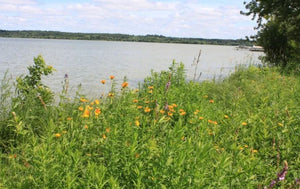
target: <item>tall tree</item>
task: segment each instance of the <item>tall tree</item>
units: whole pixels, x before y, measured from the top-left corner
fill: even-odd
[[[258,44],[264,47],[266,55],[265,60],[271,64],[280,66],[284,68],[289,65],[294,64],[300,64],[300,0],[252,0],[249,2],[244,2],[245,7],[247,12],[241,11],[241,14],[248,16],[252,15],[252,19],[257,21],[257,25],[256,29],[260,30],[255,37],[256,37]]]

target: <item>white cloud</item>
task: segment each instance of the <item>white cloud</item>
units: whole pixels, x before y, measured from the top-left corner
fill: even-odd
[[[65,3],[39,4],[32,0],[0,0],[0,17],[5,19],[0,19],[0,29],[29,29],[52,30],[52,29],[64,31],[124,33],[141,35],[148,34],[159,34],[168,36],[189,37],[218,38],[240,38],[255,32],[252,29],[255,24],[248,18],[239,14],[240,7],[231,5],[216,6],[204,4],[198,1],[192,0],[163,1],[145,0],[92,0],[82,3]]]

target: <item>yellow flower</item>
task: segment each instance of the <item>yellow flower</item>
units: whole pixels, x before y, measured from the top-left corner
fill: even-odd
[[[88,100],[84,98],[80,98],[80,101],[83,102],[88,102]]]
[[[252,148],[252,153],[257,153],[259,151],[257,150],[253,150]]]
[[[102,137],[104,139],[106,139],[107,138],[105,134],[103,134]]]
[[[106,80],[101,80],[101,83],[104,84],[106,83]]]
[[[122,88],[124,88],[128,86],[128,82],[124,82],[123,84],[122,82]]]
[[[55,136],[57,138],[61,137],[61,134],[60,133],[56,133]]]
[[[173,115],[173,113],[169,112],[168,111],[168,116],[172,117]]]
[[[83,113],[82,117],[87,118],[90,116],[90,110],[87,108],[86,108]]]
[[[101,113],[101,109],[100,108],[96,108],[94,112],[96,116],[100,115]]]
[[[137,103],[138,101],[139,100],[135,99],[134,98],[133,103]]]
[[[207,98],[208,98],[208,95],[205,95],[202,97]]]
[[[148,89],[153,90],[155,88],[152,86],[148,86]]]
[[[203,120],[205,118],[203,117],[199,117],[199,120]]]
[[[278,123],[279,126],[283,127],[283,124],[282,123]]]
[[[97,99],[94,101],[96,105],[99,105],[100,103],[101,102]]]
[[[148,93],[152,94],[153,92],[153,90],[149,90]]]
[[[140,122],[137,120],[136,119],[135,124],[136,126],[140,126]]]
[[[109,92],[108,97],[113,97],[114,95],[114,93],[110,93]]]
[[[112,80],[116,77],[112,75],[110,77],[111,81]]]
[[[160,110],[160,113],[163,114],[166,112],[164,110]]]
[[[88,126],[86,125],[83,127],[86,129],[88,129]]]
[[[143,106],[137,106],[138,110],[139,109],[143,108]]]
[[[224,115],[224,118],[227,119],[230,117],[228,115]]]
[[[248,124],[245,122],[243,122],[242,125],[245,126]]]
[[[81,106],[78,108],[79,111],[83,111],[84,108]]]
[[[147,106],[144,110],[144,112],[148,113],[149,112],[152,110],[148,107]]]
[[[66,134],[68,132],[66,131],[62,131],[63,134]]]

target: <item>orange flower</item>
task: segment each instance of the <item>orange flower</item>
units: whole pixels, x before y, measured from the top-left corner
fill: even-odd
[[[84,108],[81,106],[78,108],[79,111],[83,111]]]
[[[186,115],[186,112],[184,111],[182,112],[180,112],[180,114],[181,116]]]
[[[104,84],[106,83],[106,80],[101,80],[101,83]]]
[[[137,106],[138,110],[139,109],[143,108],[143,106]]]
[[[214,103],[214,100],[210,99],[212,100],[209,100],[210,103]]]
[[[103,134],[102,138],[105,139],[107,138],[105,134]]]
[[[110,77],[111,81],[112,80],[116,77],[112,75]]]
[[[209,123],[213,123],[213,121],[212,120],[208,120]]]
[[[9,156],[10,159],[15,158],[18,156],[15,154]]]
[[[148,86],[148,89],[153,90],[155,88],[152,86]]]
[[[135,154],[135,158],[139,158],[140,156],[140,154]]]
[[[88,126],[86,125],[83,127],[86,129],[88,129]]]
[[[203,117],[199,117],[199,120],[203,120],[205,118]]]
[[[68,122],[69,121],[72,120],[72,117],[67,117]]]
[[[135,99],[134,98],[133,103],[137,103],[138,101],[139,100]]]
[[[110,132],[110,128],[106,128],[106,132],[109,133]]]
[[[57,138],[61,137],[61,134],[60,133],[56,133],[55,136]]]
[[[163,114],[166,112],[164,110],[160,110],[160,113]]]
[[[96,116],[100,115],[101,113],[101,109],[100,108],[96,108],[94,112]]]
[[[123,84],[122,82],[122,88],[124,88],[128,86],[128,82],[124,82]]]
[[[149,112],[152,110],[148,107],[147,106],[144,110],[144,112],[148,113]]]
[[[245,122],[243,122],[242,125],[245,126],[248,124]]]
[[[170,117],[174,115],[172,114],[174,113],[168,112],[168,116],[170,116]]]
[[[87,108],[86,108],[83,113],[82,117],[87,118],[90,116],[90,110]]]

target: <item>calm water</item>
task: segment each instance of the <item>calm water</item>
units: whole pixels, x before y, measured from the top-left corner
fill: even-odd
[[[62,91],[62,82],[66,73],[69,75],[70,83],[71,88],[76,89],[79,84],[82,84],[83,92],[87,94],[98,94],[106,90],[104,86],[100,84],[100,80],[104,79],[109,80],[109,75],[115,75],[117,82],[121,83],[126,75],[131,87],[137,87],[138,82],[142,82],[145,77],[149,75],[152,69],[155,71],[167,70],[173,60],[184,63],[187,73],[188,79],[193,79],[194,71],[193,61],[198,55],[200,48],[202,52],[198,69],[198,74],[202,72],[201,80],[210,79],[214,77],[222,77],[227,75],[232,72],[237,64],[259,63],[258,57],[263,53],[244,51],[236,51],[234,47],[228,46],[200,45],[178,44],[145,43],[127,42],[89,41],[67,40],[27,39],[0,38],[0,78],[3,78],[4,72],[8,69],[13,78],[21,74],[27,74],[27,66],[33,65],[33,58],[40,54],[43,56],[47,64],[52,65],[57,71],[51,76],[45,80],[47,85],[56,92]]]

